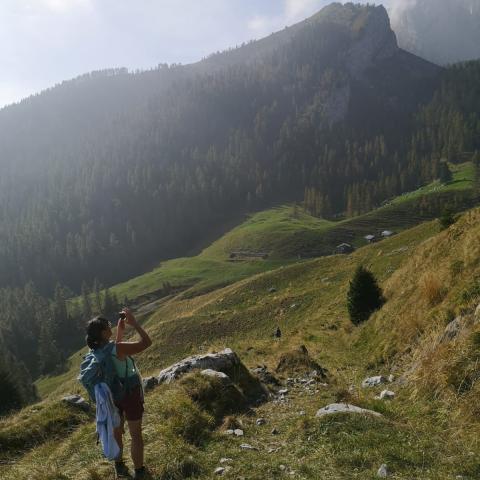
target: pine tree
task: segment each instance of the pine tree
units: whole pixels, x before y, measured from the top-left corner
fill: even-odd
[[[349,290],[347,296],[347,306],[351,321],[357,325],[367,320],[373,312],[379,309],[384,304],[385,300],[381,289],[378,285],[374,275],[367,269],[360,265],[356,270],[350,284]]]

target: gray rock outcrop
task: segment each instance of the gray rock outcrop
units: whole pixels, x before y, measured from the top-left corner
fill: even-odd
[[[185,374],[197,369],[202,370],[211,370],[224,373],[227,375],[237,366],[241,364],[239,357],[230,349],[229,348],[217,353],[210,353],[202,355],[195,355],[184,359],[162,370],[159,374],[157,378],[159,384],[165,383],[169,384],[176,380]]]

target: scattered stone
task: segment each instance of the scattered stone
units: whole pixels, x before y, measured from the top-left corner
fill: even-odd
[[[258,418],[256,421],[256,425],[260,426],[266,424],[266,420],[263,418]]]
[[[258,451],[258,448],[255,447],[249,444],[241,444],[240,447],[241,449],[246,450],[253,450]]]
[[[299,412],[300,417],[301,416],[305,416],[306,414],[306,412],[302,410],[302,411]]]
[[[158,381],[156,377],[152,376],[151,376],[143,379],[143,387],[144,391],[149,391],[153,389],[158,385]]]
[[[382,478],[387,478],[389,474],[387,465],[386,464],[382,464],[378,470],[377,473],[377,477]]]
[[[374,387],[382,384],[387,383],[387,378],[383,376],[379,375],[381,376],[375,376],[364,379],[362,383],[362,387],[365,388]]]
[[[232,435],[234,434],[234,430],[232,429],[227,429],[225,432],[226,435]]]
[[[268,291],[269,293],[273,293],[277,292],[277,289],[275,287],[271,287],[271,289],[270,287]]]
[[[297,308],[298,305],[296,303],[292,303],[294,304],[290,305],[290,308],[293,309]]]
[[[242,436],[244,435],[244,431],[241,429],[235,429],[234,432],[233,432],[235,436]]]
[[[334,403],[320,409],[316,412],[316,417],[320,417],[331,414],[341,413],[345,413],[366,414],[375,416],[379,417],[382,416],[380,413],[370,410],[365,409],[352,405],[344,403]]]
[[[391,373],[388,377],[388,381],[389,383],[393,383],[395,379],[395,376],[392,374]]]
[[[392,391],[387,390],[383,390],[376,398],[376,399],[385,400],[393,400],[395,396],[395,393]]]
[[[276,435],[280,432],[275,428],[274,427],[271,431],[271,432],[272,435]]]
[[[214,474],[217,475],[223,475],[225,472],[225,468],[223,467],[218,467],[214,470]]]
[[[278,392],[279,395],[285,395],[290,391],[286,388],[284,389],[280,389]]]
[[[229,458],[221,458],[219,462],[221,464],[223,464],[228,463],[233,461],[233,459]]]
[[[89,411],[90,408],[89,404],[82,396],[78,395],[70,395],[63,397],[61,400],[71,405],[79,408],[85,411]]]
[[[280,466],[279,464],[279,468],[281,471],[285,471],[287,467],[285,465],[281,464]]]

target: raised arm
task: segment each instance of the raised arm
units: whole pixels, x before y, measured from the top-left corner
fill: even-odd
[[[149,336],[141,326],[137,322],[134,316],[128,308],[124,308],[122,311],[124,312],[126,316],[125,323],[133,327],[141,337],[140,341],[134,342],[122,342],[120,336],[120,341],[117,340],[116,345],[117,357],[122,360],[127,356],[136,354],[142,352],[152,344],[152,342]],[[118,340],[119,331],[117,331],[117,338]],[[123,338],[123,332],[122,335]]]

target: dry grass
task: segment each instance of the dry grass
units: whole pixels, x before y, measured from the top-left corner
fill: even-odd
[[[432,272],[428,272],[423,275],[420,283],[421,285],[422,293],[425,299],[430,307],[434,306],[438,304],[442,301],[446,294],[446,290],[438,277],[438,275]]]

